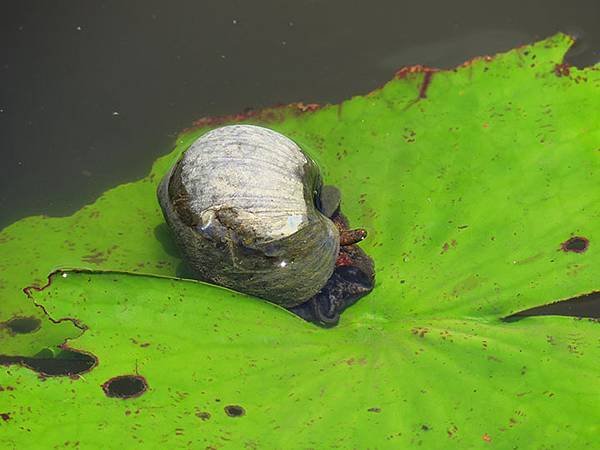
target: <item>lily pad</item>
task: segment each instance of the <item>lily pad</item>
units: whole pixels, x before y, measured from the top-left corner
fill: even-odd
[[[33,295],[53,317],[65,317],[77,311],[77,322],[87,330],[68,345],[91,352],[98,358],[98,366],[78,379],[52,377],[40,382],[34,373],[23,369],[9,369],[0,376],[0,385],[15,388],[3,393],[3,408],[11,415],[1,436],[18,447],[32,448],[43,438],[46,444],[78,441],[84,449],[103,443],[128,448],[140,445],[151,447],[268,448],[403,448],[419,444],[427,448],[470,448],[486,445],[488,440],[507,448],[552,445],[564,448],[571,442],[592,445],[598,433],[597,401],[591,388],[597,385],[598,323],[561,317],[527,319],[511,324],[492,319],[470,318],[453,313],[443,318],[424,313],[385,316],[374,310],[350,313],[351,318],[332,330],[319,329],[273,305],[222,289],[182,280],[118,274],[56,273],[49,288]],[[143,380],[129,399],[107,397],[103,388],[113,379],[126,376]],[[396,301],[381,289],[368,298],[372,302],[390,304]]]
[[[179,257],[171,245],[153,194],[159,179],[192,141],[218,123],[209,119],[181,135],[174,150],[155,164],[148,178],[118,187],[69,218],[28,218],[0,233],[0,292],[5,323],[12,317],[42,317],[20,289],[35,282],[42,287],[47,273],[62,266],[131,273],[58,272],[46,289],[28,291],[58,324],[48,321],[31,333],[14,334],[5,325],[1,353],[30,355],[68,340],[69,347],[94,354],[99,365],[76,378],[53,377],[41,382],[31,370],[12,366],[0,371],[3,429],[0,441],[9,446],[30,447],[37,443],[126,446],[268,448],[401,448],[420,445],[430,448],[471,448],[481,446],[563,448],[591,446],[598,433],[598,324],[592,320],[545,316],[508,322],[501,320],[515,312],[598,290],[596,240],[600,238],[598,178],[600,138],[599,68],[575,69],[560,64],[572,39],[561,35],[491,58],[479,58],[451,71],[434,71],[420,67],[403,69],[380,90],[323,108],[298,105],[222,120],[266,125],[293,138],[320,163],[326,182],[341,187],[344,210],[354,225],[367,228],[371,235],[362,245],[377,263],[377,286],[370,295],[345,312],[337,329],[321,330],[266,302],[205,284],[166,277],[182,274]],[[112,381],[137,393],[110,398]],[[586,247],[572,252],[566,242],[576,237],[586,240]]]

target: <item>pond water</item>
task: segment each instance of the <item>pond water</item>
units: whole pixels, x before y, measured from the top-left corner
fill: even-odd
[[[199,117],[239,112],[245,109],[298,101],[323,103],[337,102],[356,94],[365,93],[389,80],[397,68],[415,63],[448,68],[477,55],[497,53],[564,30],[581,38],[567,60],[582,66],[598,61],[600,3],[595,0],[579,1],[577,8],[560,1],[508,1],[474,8],[472,2],[410,2],[386,1],[350,4],[346,1],[248,2],[177,2],[177,6],[163,1],[46,2],[30,1],[4,2],[0,9],[0,164],[0,228],[31,214],[68,215],[93,200],[107,188],[144,176],[155,158],[167,152],[177,132]]]

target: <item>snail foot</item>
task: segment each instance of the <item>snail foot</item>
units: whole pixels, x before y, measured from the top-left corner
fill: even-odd
[[[365,252],[356,245],[350,245],[341,248],[338,262],[332,275],[324,287],[313,297],[304,303],[287,309],[305,320],[327,328],[335,326],[339,323],[341,313],[364,296],[371,292],[374,286],[374,277],[373,262]]]

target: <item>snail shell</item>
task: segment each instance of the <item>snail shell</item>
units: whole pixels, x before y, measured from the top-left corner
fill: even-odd
[[[292,140],[272,130],[252,125],[231,125],[212,130],[195,141],[164,178],[158,187],[158,198],[166,220],[188,264],[200,279],[264,298],[286,307],[298,305],[316,294],[332,275],[339,250],[340,236],[336,225],[318,210],[322,183],[318,167]]]

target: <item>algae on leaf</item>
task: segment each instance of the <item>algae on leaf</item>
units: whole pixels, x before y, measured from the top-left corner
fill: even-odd
[[[175,278],[180,261],[170,244],[154,194],[158,180],[192,141],[218,123],[207,121],[181,135],[172,153],[158,160],[148,178],[113,189],[69,218],[28,218],[0,233],[0,321],[37,314],[20,289],[35,283],[42,286],[48,273],[61,266],[131,273],[60,272],[45,289],[29,293],[54,319],[75,318],[84,332],[67,319],[55,324],[46,319],[41,329],[20,335],[0,329],[0,353],[30,355],[68,339],[68,347],[92,353],[100,362],[78,378],[53,377],[41,382],[35,373],[21,367],[5,367],[0,373],[3,446],[29,447],[43,441],[48,446],[77,441],[83,447],[106,446],[265,448],[401,448],[420,445],[430,448],[518,447],[569,448],[591,446],[599,432],[598,322],[562,317],[532,317],[509,323],[501,319],[522,310],[597,291],[599,221],[600,75],[598,68],[566,69],[561,60],[572,40],[561,35],[490,58],[477,59],[453,70],[435,72],[418,67],[403,70],[381,89],[336,105],[300,112],[297,105],[237,119],[273,128],[295,140],[320,163],[326,182],[340,186],[344,210],[354,224],[367,228],[371,236],[362,244],[377,263],[377,285],[373,292],[343,314],[339,327],[323,331],[266,302],[216,287]],[[104,383],[123,374],[143,377],[148,389],[136,398],[107,398]],[[564,243],[574,236],[588,240],[584,251],[565,251]]]

